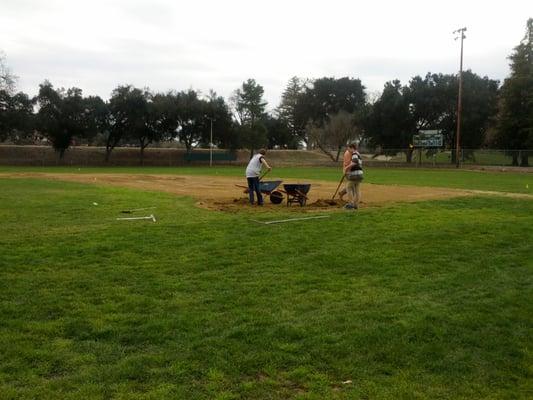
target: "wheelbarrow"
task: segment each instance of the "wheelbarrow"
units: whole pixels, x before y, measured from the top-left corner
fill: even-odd
[[[284,191],[287,195],[287,206],[293,203],[297,203],[301,206],[305,205],[308,198],[307,195],[311,187],[311,184],[283,184]]]
[[[270,201],[274,204],[279,204],[283,201],[284,197],[281,191],[275,189],[282,183],[281,179],[276,181],[260,181],[260,190],[262,194],[269,196]],[[235,185],[245,189],[244,193],[248,194],[249,190],[247,186],[239,185]]]

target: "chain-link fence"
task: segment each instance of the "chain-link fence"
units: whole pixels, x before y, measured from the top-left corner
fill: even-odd
[[[66,151],[63,158],[49,146],[32,146],[0,145],[0,165],[29,166],[147,166],[222,165],[242,165],[247,163],[251,154],[249,150],[230,151],[221,149],[195,149],[188,153],[185,149],[154,147],[146,148],[142,160],[138,147],[127,147],[115,148],[106,162],[106,148],[87,146],[73,146]],[[455,150],[417,149],[366,149],[362,148],[361,152],[367,166],[444,167],[456,166]],[[460,163],[464,166],[519,166],[526,167],[533,164],[533,150],[462,149]],[[278,166],[303,166],[307,165],[322,166],[336,166],[342,162],[344,149],[332,151],[329,156],[321,150],[269,150],[268,159]]]
[[[198,149],[188,153],[185,149],[165,148],[145,148],[142,157],[139,147],[118,147],[113,149],[106,160],[106,149],[102,147],[82,146],[71,146],[60,159],[59,154],[48,146],[39,146],[29,145],[25,146],[5,145],[0,145],[0,165],[25,166],[76,166],[80,167],[97,166],[181,166],[198,164],[202,165],[206,164],[229,165],[237,163],[242,160],[246,160],[246,154],[224,150]]]
[[[413,149],[382,149],[378,151],[368,151],[363,152],[365,159],[374,163],[415,165],[432,166],[456,165],[456,155],[455,150]],[[533,150],[508,150],[486,149],[462,149],[460,152],[460,164],[466,166],[470,165],[489,166],[528,166],[533,160]]]
[[[102,147],[84,146],[71,146],[64,154],[63,158],[49,146],[43,146],[27,145],[23,146],[11,145],[0,145],[0,165],[9,166],[69,166],[84,167],[107,166],[164,166],[171,167],[205,165],[246,165],[251,157],[251,150],[238,150],[214,149],[196,148],[190,151],[180,148],[149,147],[145,149],[142,160],[139,147],[116,147],[111,153],[106,162],[106,149]],[[318,151],[292,150],[270,150],[267,157],[277,166],[298,166],[337,165],[327,155]]]

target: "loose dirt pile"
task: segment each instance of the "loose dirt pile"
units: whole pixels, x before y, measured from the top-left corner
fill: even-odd
[[[309,205],[315,207],[338,207],[342,206],[346,203],[340,200],[324,199],[319,199]]]
[[[117,186],[171,193],[182,196],[189,196],[195,198],[198,206],[209,209],[236,212],[244,209],[255,210],[281,210],[308,211],[340,208],[345,204],[338,199],[330,200],[337,186],[336,182],[313,180],[306,180],[305,183],[311,183],[311,189],[308,195],[308,201],[304,207],[294,204],[287,207],[286,199],[279,205],[272,204],[266,195],[264,207],[249,205],[247,195],[242,187],[246,182],[244,178],[208,176],[160,175],[128,174],[106,174],[34,173],[8,173],[0,174],[0,178],[35,178],[77,182],[107,186]],[[472,195],[472,191],[439,188],[377,185],[362,183],[362,207],[371,207],[394,202],[410,202]],[[304,183],[294,179],[284,180],[284,183]]]

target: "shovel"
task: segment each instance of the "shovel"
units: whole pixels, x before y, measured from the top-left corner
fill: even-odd
[[[267,169],[259,178],[260,183],[264,177],[271,171]]]
[[[331,199],[333,201],[339,190],[340,186],[341,186],[343,181],[345,178],[345,174],[343,174],[341,179],[334,194]]]

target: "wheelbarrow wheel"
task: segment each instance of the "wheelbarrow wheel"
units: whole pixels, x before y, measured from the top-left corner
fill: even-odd
[[[274,204],[280,204],[283,200],[283,195],[281,192],[277,191],[273,191],[270,195],[270,201]]]

